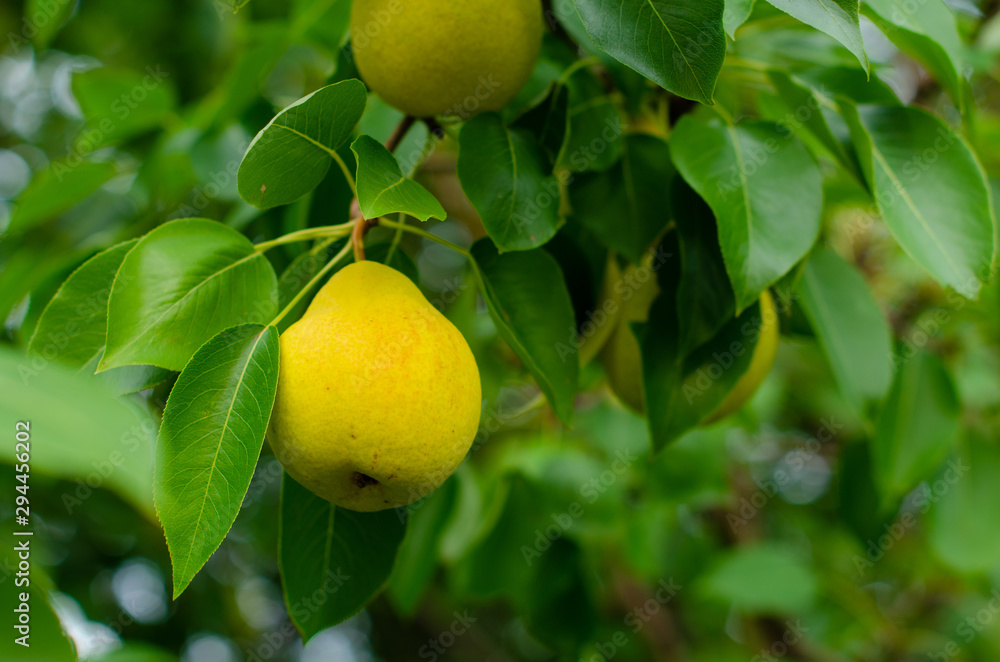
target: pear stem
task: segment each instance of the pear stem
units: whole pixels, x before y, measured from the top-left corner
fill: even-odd
[[[348,235],[354,225],[353,221],[337,225],[308,228],[290,233],[269,241],[262,242],[255,245],[255,250],[259,253],[264,252],[276,246],[291,243],[329,237],[337,238]]]
[[[415,117],[408,115],[400,121],[384,145],[390,152],[394,152],[405,136],[416,121]]]
[[[364,243],[364,237],[368,230],[378,224],[379,219],[368,220],[359,215],[356,219],[351,235],[350,244],[354,254],[354,258],[357,263],[365,260]]]
[[[351,242],[348,243],[300,290],[296,295],[276,317],[271,322],[270,326],[277,326],[282,319],[302,300],[304,296],[324,278],[348,253],[351,249]]]

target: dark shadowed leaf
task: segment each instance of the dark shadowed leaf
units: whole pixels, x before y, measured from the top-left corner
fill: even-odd
[[[414,614],[425,592],[431,583],[439,562],[442,535],[453,511],[458,488],[458,479],[451,478],[429,496],[411,506],[407,534],[400,548],[400,553],[389,584],[388,594],[397,608],[404,614]]]
[[[238,190],[241,197],[253,206],[264,209],[290,203],[311,190],[322,181],[331,163],[335,150],[349,138],[365,110],[367,92],[363,83],[355,78],[324,87],[297,101],[278,114],[257,135],[249,146],[238,171]]]
[[[501,251],[530,249],[542,245],[552,237],[562,223],[559,213],[560,191],[556,178],[548,174],[545,155],[534,137],[525,130],[505,127],[498,114],[486,113],[473,118],[463,126],[460,136],[460,148],[457,170],[463,190],[479,214],[490,237]]]
[[[179,377],[168,399],[156,448],[154,491],[156,509],[164,530],[172,562],[175,599],[182,592],[224,539],[238,514],[258,460],[275,395],[278,375],[278,333],[274,326],[244,325],[222,331],[198,350]]]
[[[755,303],[725,324],[715,336],[687,354],[681,354],[676,297],[664,291],[654,303],[647,323],[638,328],[642,355],[643,389],[654,451],[658,451],[701,423],[722,403],[748,368],[756,345],[762,320],[759,305]],[[665,287],[661,275],[661,289]]]
[[[622,150],[624,128],[616,100],[609,95],[592,72],[586,69],[579,69],[572,74],[565,83],[568,94],[565,134],[556,161],[557,169],[564,169],[576,172],[605,171],[619,159]]]
[[[679,177],[673,185],[673,205],[680,251],[681,272],[677,290],[677,316],[679,327],[679,351],[683,354],[710,340],[735,315],[735,301],[718,242],[718,232],[713,214],[706,203]]]
[[[478,266],[476,273],[481,281],[480,286],[490,314],[503,338],[522,361],[534,377],[560,419],[568,423],[572,418],[579,366],[574,311],[561,269],[553,257],[543,250],[538,250],[499,254],[491,241],[483,239],[472,246],[472,254]]]
[[[576,7],[590,37],[599,48],[671,92],[683,97],[708,104],[712,103],[715,84],[726,52],[726,38],[723,24],[724,0],[632,0],[614,3],[601,0],[576,0]]]
[[[670,157],[670,151],[666,142],[652,135],[636,134],[627,137],[623,142],[623,151],[621,160],[604,173],[585,173],[575,178],[569,187],[573,217],[589,229],[609,247],[617,250],[635,264],[639,263],[643,255],[670,220],[670,183],[675,173]]]
[[[395,509],[365,513],[338,508],[304,488],[286,474],[282,482],[278,559],[286,605],[290,616],[306,642],[319,631],[343,621],[359,612],[385,585],[392,571],[399,547],[406,533],[406,512]]]

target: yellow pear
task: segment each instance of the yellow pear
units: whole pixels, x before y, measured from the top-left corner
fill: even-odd
[[[384,100],[404,113],[417,117],[452,115],[468,117],[480,111],[499,110],[515,97],[529,77],[540,51],[543,28],[541,0],[463,0],[459,2],[442,2],[438,0],[354,0],[351,15],[351,39],[356,65],[367,85]]]
[[[343,508],[367,512],[408,505],[437,488],[462,462],[477,432],[481,408],[481,384],[475,359],[463,336],[423,295],[406,276],[380,263],[364,261],[344,267],[320,290],[302,318],[281,335],[278,389],[268,437],[275,454],[291,477],[316,494]]]
[[[747,370],[740,378],[722,403],[704,420],[703,424],[713,423],[738,411],[755,393],[773,366],[779,339],[779,324],[777,312],[771,295],[766,289],[759,299],[761,316],[760,334]]]

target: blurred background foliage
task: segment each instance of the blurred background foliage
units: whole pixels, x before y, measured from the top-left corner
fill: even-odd
[[[244,204],[236,193],[235,171],[249,141],[277,110],[324,84],[354,76],[343,48],[349,7],[345,0],[252,0],[238,10],[223,0],[67,1],[0,2],[0,34],[8,35],[0,61],[0,313],[4,325],[1,384],[10,409],[44,390],[51,394],[51,414],[79,444],[78,454],[47,453],[37,437],[30,494],[35,525],[34,585],[49,593],[54,616],[35,602],[35,660],[73,659],[61,625],[83,659],[233,662],[241,660],[641,660],[991,660],[1000,657],[1000,294],[995,280],[971,303],[939,287],[901,251],[871,212],[864,191],[840,170],[826,167],[824,233],[827,245],[859,268],[890,324],[903,373],[890,399],[918,398],[898,410],[918,423],[911,434],[934,429],[931,448],[899,485],[877,471],[870,441],[880,434],[863,408],[844,397],[800,307],[785,319],[777,365],[752,403],[735,417],[689,434],[653,457],[645,423],[613,400],[596,363],[585,369],[574,429],[564,429],[547,410],[520,411],[537,393],[475,297],[461,256],[409,235],[405,244],[431,302],[439,302],[470,341],[482,372],[486,407],[472,457],[446,485],[413,509],[411,527],[386,593],[358,616],[303,643],[290,629],[277,575],[276,548],[280,467],[266,448],[239,519],[219,551],[176,604],[168,596],[169,561],[163,537],[141,494],[149,485],[142,457],[125,471],[103,472],[107,440],[89,432],[94,418],[110,416],[67,367],[44,366],[44,389],[21,392],[24,349],[45,304],[70,272],[98,251],[174,218],[197,216],[221,220],[259,242],[302,227],[346,221],[351,194],[336,171],[314,193],[285,208],[261,211]],[[716,94],[732,115],[783,115],[766,75],[737,65],[741,57],[801,73],[857,68],[855,57],[833,40],[760,2],[731,49]],[[997,2],[952,2],[964,37],[973,102],[965,129],[997,192],[1000,173],[1000,24]],[[613,93],[585,75],[573,91],[635,129],[684,113],[689,103],[662,94],[610,60]],[[962,113],[924,71],[865,20],[862,25],[874,75],[903,101],[927,107],[955,124]],[[599,292],[605,249],[573,218],[547,247],[567,271],[580,319]],[[417,175],[445,204],[451,217],[432,231],[465,246],[483,233],[454,176],[454,144],[446,140]],[[120,429],[137,429],[136,443],[149,443],[166,392],[163,386],[142,392]],[[361,130],[384,141],[401,117],[372,97]],[[566,68],[565,46],[548,35],[534,90]],[[9,536],[2,544],[4,610],[13,593]],[[420,126],[396,153],[418,153],[428,134]],[[279,271],[305,249],[291,245],[272,252]],[[13,470],[0,471],[0,494],[14,495]],[[14,512],[10,497],[0,499],[5,533]],[[5,629],[2,658],[15,655]]]

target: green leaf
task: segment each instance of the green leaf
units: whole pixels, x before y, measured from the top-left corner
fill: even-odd
[[[911,357],[897,360],[895,379],[890,393],[879,418],[873,443],[873,468],[884,506],[908,491],[921,480],[929,476],[948,454],[959,424],[960,406],[954,384],[944,365],[933,355],[918,351]]]
[[[463,191],[480,216],[490,237],[501,251],[532,249],[546,243],[556,232],[563,221],[558,214],[560,191],[556,179],[547,173],[545,156],[534,138],[526,131],[506,127],[496,113],[484,113],[473,118],[464,125],[461,132],[457,172]]]
[[[138,243],[137,239],[121,243],[102,252],[87,261],[71,274],[48,303],[37,324],[28,346],[28,353],[49,360],[56,360],[79,369],[81,373],[93,374],[105,351],[108,302],[115,277],[127,253]],[[131,393],[148,387],[166,379],[168,371],[151,366],[124,366],[101,373],[96,377],[118,394]]]
[[[732,318],[709,340],[688,353],[681,352],[680,319],[681,313],[675,290],[669,283],[676,277],[660,266],[661,295],[654,301],[647,324],[633,326],[637,331],[641,349],[643,387],[648,420],[654,451],[658,451],[698,425],[724,401],[739,379],[748,370],[758,339],[762,318],[759,304],[755,303],[744,310],[739,317]],[[671,246],[669,256],[678,250]]]
[[[574,312],[562,272],[554,258],[543,250],[499,254],[491,241],[483,239],[475,243],[471,250],[480,280],[480,288],[491,316],[503,338],[532,374],[560,419],[568,424],[572,418],[579,366]]]
[[[587,69],[577,69],[564,84],[569,92],[567,104],[565,133],[556,161],[556,170],[568,170],[573,172],[604,171],[613,165],[620,157],[624,140],[624,129],[617,102],[604,88],[592,72]]]
[[[891,331],[863,276],[853,267],[829,249],[818,249],[809,257],[796,290],[802,306],[821,345],[842,392],[848,400],[860,408],[873,400],[881,400],[892,382],[891,360],[892,352]]]
[[[723,24],[724,0],[637,0],[633,2],[608,3],[601,0],[576,0],[576,7],[590,37],[599,48],[669,91],[686,98],[709,104],[713,103],[713,92],[726,52],[726,38]]]
[[[735,40],[735,32],[739,28],[747,21],[754,7],[756,0],[725,0],[725,10],[723,20],[726,33]]]
[[[203,219],[185,219],[167,223],[147,234],[127,255],[118,273],[109,299],[107,348],[98,370],[127,365],[148,364],[180,372],[201,345],[227,327],[245,323],[267,324],[277,313],[277,293],[276,276],[268,260],[241,234],[219,223]]]
[[[994,250],[993,210],[986,178],[975,156],[964,140],[935,116],[916,108],[861,105],[856,107],[845,101],[841,105],[843,115],[850,125],[852,138],[866,179],[880,212],[895,238],[907,253],[944,285],[949,285],[967,298],[975,298],[988,277]]]
[[[355,140],[351,147],[357,159],[357,195],[364,219],[374,219],[391,213],[402,212],[425,222],[433,217],[442,220],[446,219],[446,212],[434,196],[418,183],[404,176],[396,159],[382,144],[369,136],[363,135]]]
[[[102,146],[123,141],[156,128],[160,128],[172,113],[176,103],[176,96],[167,71],[158,66],[148,66],[143,72],[106,67],[75,73],[72,78],[73,93],[87,122],[75,140],[75,149],[81,153],[88,153]]]
[[[410,515],[406,536],[400,548],[399,556],[389,584],[388,595],[401,613],[409,615],[414,614],[438,567],[441,538],[449,518],[453,511],[458,489],[458,479],[450,479],[424,499],[407,507]]]
[[[69,276],[47,305],[40,318],[28,346],[28,353],[58,359],[72,366],[81,367],[103,355],[107,325],[107,303],[115,277],[126,255],[139,241],[134,239],[116,245],[98,254],[83,264]]]
[[[967,94],[967,83],[962,73],[964,65],[963,46],[954,15],[941,0],[922,0],[918,2],[901,2],[897,0],[866,0],[862,7],[863,13],[875,23],[896,46],[926,67],[949,93],[960,108],[965,107]]]
[[[775,543],[761,543],[732,552],[701,581],[699,589],[708,596],[725,600],[741,611],[790,614],[804,611],[814,604],[819,592],[819,581],[814,571],[793,550]]]
[[[249,146],[238,171],[237,184],[240,196],[251,205],[263,209],[290,203],[315,188],[324,178],[338,147],[347,141],[364,112],[368,94],[363,83],[356,79],[349,79],[320,89],[290,105],[272,119],[257,135]]]
[[[57,161],[37,173],[29,185],[19,196],[7,230],[7,234],[24,231],[55,218],[95,192],[116,174],[115,163],[105,162],[82,161],[73,166],[63,161]]]
[[[164,529],[173,567],[174,598],[178,597],[224,539],[238,514],[255,469],[270,416],[277,386],[279,353],[278,332],[273,326],[243,325],[222,331],[198,350],[179,377],[168,398],[156,449],[154,496],[157,512]]]
[[[755,301],[762,291],[779,279],[807,254],[818,236],[822,206],[822,178],[817,165],[797,137],[772,122],[748,121],[733,126],[718,119],[686,115],[675,127],[671,143],[675,163],[683,177],[708,203],[716,217],[720,243],[739,312]]]
[[[69,20],[77,6],[75,2],[46,0],[28,0],[24,13],[26,24],[36,27],[36,32],[31,38],[37,52],[44,51],[63,25]]]
[[[799,20],[831,36],[842,44],[856,56],[866,72],[870,72],[870,65],[865,49],[859,21],[860,0],[767,0],[770,4]]]
[[[733,319],[735,312],[735,302],[718,241],[718,232],[714,217],[707,205],[682,179],[676,178],[673,188],[673,216],[677,225],[680,253],[681,271],[677,289],[678,351],[683,355],[714,337],[726,323]]]
[[[406,531],[405,511],[395,509],[364,513],[338,508],[307,490],[285,474],[282,483],[278,559],[287,611],[305,641],[324,629],[346,620],[357,613],[383,589],[390,575]]]
[[[809,134],[834,158],[840,166],[861,179],[857,164],[849,145],[846,128],[841,120],[838,125],[845,130],[839,135],[835,134],[828,121],[828,114],[833,112],[827,105],[833,102],[815,91],[808,86],[781,70],[769,70],[768,75],[777,92],[776,98],[785,113],[785,118],[793,118],[791,125]]]
[[[526,112],[517,119],[511,127],[518,129],[524,129],[531,132],[552,165],[556,163],[568,133],[568,106],[571,93],[568,87],[562,84],[553,84],[548,94],[538,105]]]
[[[928,514],[928,541],[935,554],[949,566],[963,573],[990,572],[1000,561],[1000,510],[982,505],[1000,503],[1000,453],[992,440],[981,438],[968,439],[963,451],[947,464],[945,469],[938,474],[935,485],[947,485],[947,491],[939,496],[928,494],[931,488],[924,489]]]
[[[16,421],[30,421],[32,471],[80,482],[67,487],[58,497],[71,516],[89,497],[90,483],[112,490],[146,516],[152,517],[152,457],[156,423],[147,412],[129,403],[118,400],[104,385],[84,377],[61,365],[38,358],[31,358],[3,348],[0,352],[0,390],[4,395],[0,404],[0,424],[13,435]],[[0,444],[0,460],[14,463],[15,443]]]
[[[670,195],[670,183],[675,173],[670,158],[670,151],[666,142],[656,137],[643,134],[636,134],[625,137],[622,159],[605,173],[585,173],[575,177],[570,186],[570,197],[573,217],[589,229],[609,247],[618,251],[637,265],[644,254],[669,221]]]

